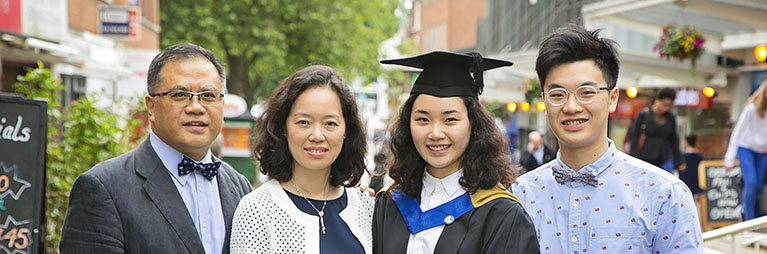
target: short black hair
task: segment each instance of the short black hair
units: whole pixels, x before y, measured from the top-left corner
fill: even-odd
[[[685,140],[689,146],[694,147],[696,146],[696,135],[692,134],[685,136]]]
[[[661,88],[657,93],[655,98],[658,100],[667,99],[675,100],[676,96],[676,92],[674,89],[666,87],[667,88]]]
[[[611,39],[599,37],[600,29],[590,31],[580,26],[574,25],[569,25],[558,29],[544,38],[539,48],[539,54],[536,60],[536,71],[540,81],[541,89],[545,84],[545,79],[551,69],[558,65],[589,59],[593,60],[600,69],[607,84],[611,91],[616,85],[619,72],[619,60],[617,50],[615,46],[617,43]]]
[[[177,60],[189,59],[197,57],[201,57],[210,61],[214,66],[218,74],[223,89],[226,89],[226,75],[222,64],[214,55],[211,51],[197,45],[191,44],[175,44],[164,49],[152,60],[148,69],[147,78],[147,92],[151,95],[157,93],[156,89],[159,85],[161,80],[161,70],[165,63]]]

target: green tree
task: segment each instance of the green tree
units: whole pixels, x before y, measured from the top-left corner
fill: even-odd
[[[318,0],[289,0],[283,1],[261,0],[232,0],[228,1],[206,0],[187,1],[183,0],[162,0],[160,11],[162,28],[161,47],[184,42],[194,43],[212,50],[228,67],[228,92],[244,97],[250,105],[269,95],[279,82],[295,71],[310,64],[322,64],[331,66],[346,78],[361,77],[372,78],[383,72],[377,61],[379,43],[395,33],[397,21],[394,11],[400,0],[336,0],[332,1]]]
[[[135,135],[143,135],[135,133],[140,124],[139,120],[123,118],[116,113],[94,107],[96,95],[88,95],[82,97],[66,108],[62,108],[58,102],[60,92],[64,89],[53,77],[50,70],[43,67],[42,63],[38,63],[38,68],[30,69],[25,75],[16,77],[18,81],[14,86],[17,92],[31,98],[41,98],[48,101],[47,165],[46,204],[46,231],[45,248],[47,253],[57,253],[63,224],[67,209],[69,194],[75,178],[98,163],[126,152],[136,146]],[[131,115],[143,110],[143,100],[135,99],[139,101],[131,112]]]

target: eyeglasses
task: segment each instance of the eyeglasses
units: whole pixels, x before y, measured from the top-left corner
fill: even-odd
[[[198,96],[199,102],[204,105],[215,105],[221,103],[224,96],[225,95],[221,93],[211,92],[210,91],[206,92],[194,93],[189,91],[177,90],[168,91],[166,92],[153,94],[150,96],[168,96],[173,103],[178,104],[182,104],[190,102],[194,96]]]
[[[566,103],[569,97],[569,93],[574,92],[576,98],[580,103],[585,104],[591,103],[599,92],[603,90],[610,90],[606,87],[601,87],[597,88],[589,85],[585,85],[581,86],[575,90],[567,90],[563,88],[554,88],[546,92],[542,92],[541,95],[545,97],[549,103],[553,106],[560,106]]]

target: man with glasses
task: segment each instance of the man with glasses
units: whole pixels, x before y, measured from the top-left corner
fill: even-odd
[[[73,185],[61,240],[61,253],[228,253],[231,221],[240,198],[252,190],[246,178],[211,154],[210,149],[212,143],[219,134],[223,124],[223,92],[226,84],[223,66],[208,50],[195,45],[181,44],[166,48],[152,60],[148,70],[146,103],[151,127],[149,137],[136,149],[123,155],[99,164],[77,178]]]
[[[699,223],[691,193],[683,182],[659,168],[617,150],[613,141],[607,137],[608,114],[616,109],[619,91],[616,85],[619,69],[619,61],[613,40],[599,37],[598,31],[589,31],[579,26],[568,26],[548,35],[541,44],[536,64],[549,124],[557,138],[560,148],[556,159],[518,178],[511,191],[519,197],[535,225],[542,253],[702,253],[703,245]]]

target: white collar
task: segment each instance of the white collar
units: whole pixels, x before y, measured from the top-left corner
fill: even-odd
[[[425,168],[424,171],[424,175],[422,179],[423,189],[426,193],[431,193],[438,189],[438,188],[442,189],[450,196],[454,195],[458,191],[463,189],[458,180],[463,176],[463,167],[457,171],[441,179],[439,179],[429,174]]]
[[[149,134],[150,143],[155,152],[158,156],[161,161],[172,177],[178,181],[184,187],[191,175],[191,174],[180,176],[178,174],[178,165],[183,158],[183,154],[170,146],[159,138],[154,132],[150,130],[150,136]],[[212,156],[210,150],[204,156],[202,161],[196,161],[194,162],[211,163],[212,161]]]

